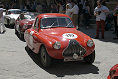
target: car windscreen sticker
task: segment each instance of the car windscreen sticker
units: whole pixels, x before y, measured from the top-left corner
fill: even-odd
[[[63,37],[69,39],[74,39],[78,37],[76,34],[70,33],[67,33],[63,34]]]

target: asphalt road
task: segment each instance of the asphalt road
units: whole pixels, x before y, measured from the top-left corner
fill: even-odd
[[[45,69],[41,67],[40,66],[39,59],[37,55],[30,52],[27,52],[25,49],[26,43],[20,40],[17,37],[14,33],[14,29],[8,29],[7,27],[7,32],[4,34],[0,34],[0,79],[106,79],[108,74],[109,70],[113,65],[118,64],[118,40],[114,40],[111,38],[115,35],[112,34],[112,31],[106,32],[105,33],[105,39],[94,39],[94,40],[96,47],[96,59],[93,65],[88,65],[84,62],[65,62],[67,63],[59,62],[55,62],[52,66],[51,68]],[[92,37],[96,36],[95,35],[95,29],[90,29],[88,30],[82,29],[80,30]]]

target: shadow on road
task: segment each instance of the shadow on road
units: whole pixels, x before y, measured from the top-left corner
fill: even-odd
[[[19,34],[15,34],[20,41],[25,42],[25,39],[24,38],[20,38],[20,35]]]
[[[10,29],[14,29],[14,26],[9,26],[11,25],[7,26],[5,25],[6,28]]]
[[[95,74],[99,74],[99,72],[97,71],[99,71],[98,67],[97,67],[93,65],[89,65],[84,62],[80,61],[81,62],[67,62],[57,61],[53,61],[53,63],[51,67],[49,68],[43,68],[41,65],[39,55],[34,53],[31,51],[27,51],[27,50],[25,47],[26,51],[31,58],[36,64],[47,72],[51,74],[56,75],[58,77],[63,77],[67,75],[73,75],[88,74],[90,73]]]
[[[118,39],[114,40],[113,37],[115,37],[115,34],[111,34],[114,32],[112,31],[105,31],[105,36],[104,37],[106,38],[102,39],[101,38],[101,34],[100,32],[100,36],[98,40],[106,42],[118,43]],[[86,29],[82,27],[81,26],[80,31],[88,35],[89,36],[94,39],[96,34],[96,29],[91,28],[93,29]]]

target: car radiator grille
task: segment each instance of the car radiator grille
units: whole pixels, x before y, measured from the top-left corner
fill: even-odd
[[[69,44],[65,49],[63,52],[63,56],[73,56],[74,52],[75,53],[79,56],[84,56],[84,55],[86,52],[85,48],[84,48],[75,40],[71,40],[70,39]]]

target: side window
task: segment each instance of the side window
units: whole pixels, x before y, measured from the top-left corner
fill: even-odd
[[[9,12],[8,10],[8,14],[11,14],[10,10]]]
[[[34,25],[34,29],[37,31],[38,31],[39,25],[39,19],[37,17]]]

